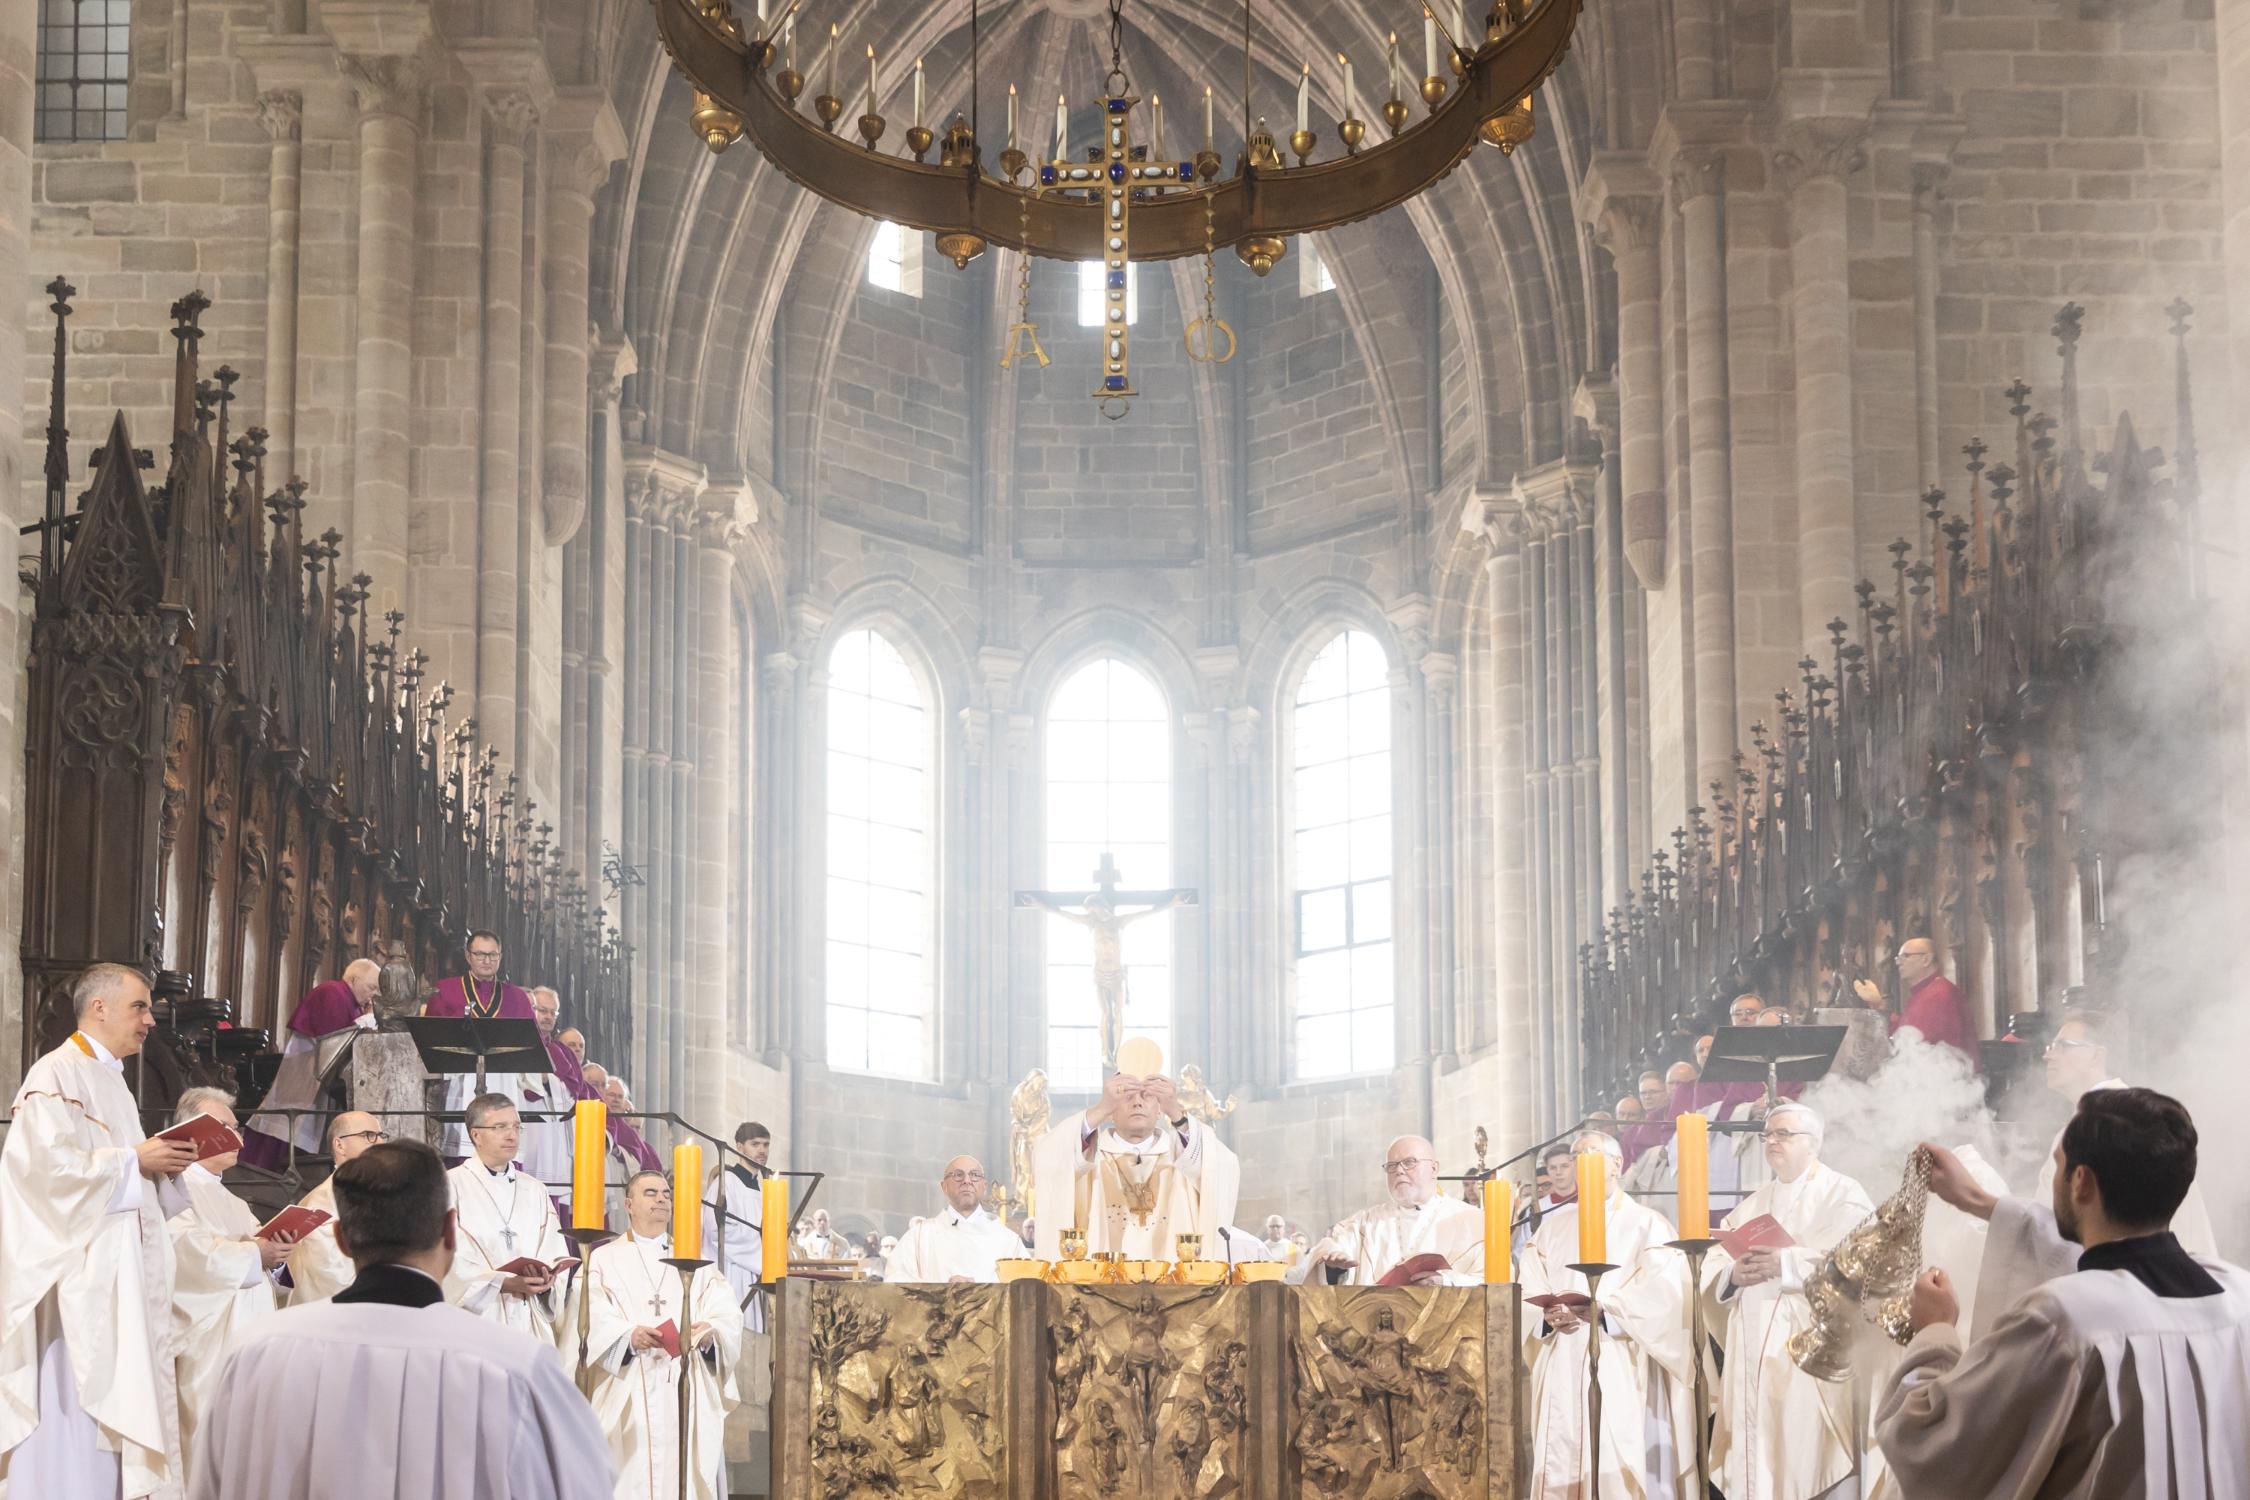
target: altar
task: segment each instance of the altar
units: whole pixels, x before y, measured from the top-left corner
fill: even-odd
[[[985,1500],[1292,1500],[1347,1496],[1355,1500],[1515,1500],[1528,1489],[1518,1286],[1405,1288],[1139,1284],[1064,1285],[1029,1279],[990,1285],[914,1286],[790,1279],[779,1288],[771,1404],[771,1495],[797,1500],[907,1495]]]

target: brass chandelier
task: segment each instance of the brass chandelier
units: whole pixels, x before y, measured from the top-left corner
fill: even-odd
[[[1125,273],[1130,263],[1205,256],[1205,313],[1186,330],[1189,356],[1218,363],[1233,353],[1233,331],[1216,318],[1208,258],[1225,246],[1262,277],[1285,257],[1289,237],[1363,220],[1420,195],[1485,141],[1509,153],[1533,134],[1532,92],[1560,62],[1572,35],[1581,0],[1494,0],[1479,24],[1464,23],[1460,0],[1416,5],[1425,41],[1417,120],[1393,32],[1378,111],[1387,136],[1371,141],[1350,57],[1337,53],[1344,113],[1333,125],[1342,150],[1321,160],[1310,104],[1311,66],[1300,68],[1295,127],[1282,142],[1253,108],[1250,0],[1243,0],[1242,151],[1225,178],[1213,136],[1215,100],[1206,86],[1192,151],[1167,140],[1161,100],[1152,100],[1147,130],[1123,57],[1123,0],[1109,0],[1109,59],[1095,139],[1071,142],[1067,96],[1058,98],[1051,140],[1034,140],[1010,86],[1007,137],[994,171],[977,136],[978,0],[971,0],[970,100],[937,137],[924,117],[921,63],[915,64],[911,118],[900,152],[886,152],[874,47],[867,47],[864,90],[839,75],[850,41],[831,25],[809,113],[798,107],[809,81],[799,70],[796,31],[802,0],[757,0],[755,17],[737,12],[737,0],[651,0],[666,50],[694,88],[693,128],[714,153],[747,136],[786,177],[823,198],[871,217],[930,232],[939,251],[961,269],[994,244],[1035,256],[1104,266],[1102,378],[1092,394],[1108,416],[1121,416],[1132,395]],[[1005,364],[1022,352],[1047,363],[1028,314],[1028,270]],[[855,139],[838,130],[850,94],[860,107]]]

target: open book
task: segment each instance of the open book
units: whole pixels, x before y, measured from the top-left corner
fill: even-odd
[[[1783,1249],[1792,1247],[1797,1243],[1772,1215],[1760,1215],[1719,1236],[1719,1246],[1736,1260],[1753,1250],[1764,1249]]]
[[[257,1229],[254,1237],[260,1239],[272,1239],[285,1237],[293,1241],[302,1239],[329,1221],[333,1216],[322,1210],[308,1208],[301,1205],[292,1205],[283,1210]]]
[[[1390,1287],[1412,1285],[1421,1276],[1450,1269],[1451,1263],[1447,1256],[1435,1253],[1424,1253],[1403,1260],[1382,1276],[1376,1285]]]
[[[241,1135],[211,1115],[198,1115],[157,1133],[157,1139],[187,1142],[195,1146],[199,1162],[218,1155],[239,1151],[244,1144]]]
[[[535,1257],[522,1256],[494,1269],[505,1275],[519,1275],[540,1274],[558,1278],[566,1271],[581,1263],[578,1257],[563,1257],[550,1264]]]

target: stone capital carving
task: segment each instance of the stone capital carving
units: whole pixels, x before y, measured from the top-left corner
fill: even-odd
[[[301,92],[291,89],[271,89],[260,93],[257,100],[258,118],[261,126],[276,143],[293,143],[301,140],[303,101]]]
[[[961,727],[964,752],[970,765],[982,765],[985,761],[989,750],[992,714],[990,710],[965,706],[957,715]]]
[[[1249,763],[1256,747],[1258,726],[1262,716],[1255,707],[1240,705],[1227,710],[1227,750],[1230,763],[1238,765]]]
[[[1585,424],[1606,449],[1615,444],[1619,436],[1619,400],[1615,382],[1606,376],[1584,375],[1574,389],[1571,404],[1572,416]]]
[[[1459,661],[1455,653],[1432,650],[1423,656],[1420,666],[1432,706],[1443,709],[1451,707],[1459,675]]]
[[[1641,155],[1618,151],[1596,152],[1577,199],[1579,216],[1599,243],[1614,256],[1655,245],[1661,229],[1662,183]]]
[[[418,125],[427,92],[428,68],[420,54],[372,54],[340,53],[336,60],[337,70],[351,88],[362,116],[394,116]]]
[[[1770,153],[1777,185],[1788,191],[1823,178],[1842,179],[1865,165],[1868,125],[1865,119],[1819,118],[1795,120],[1783,127]]]
[[[612,339],[600,337],[590,325],[589,394],[598,405],[615,406],[621,400],[624,380],[638,371],[637,356],[630,341],[622,336]]]
[[[1544,535],[1549,528],[1567,530],[1592,514],[1595,499],[1597,466],[1581,460],[1561,459],[1517,473],[1513,484],[1518,510]]]
[[[1525,536],[1525,518],[1513,493],[1486,487],[1472,488],[1466,498],[1460,522],[1460,529],[1479,538],[1494,556],[1515,552],[1520,546]]]
[[[1672,195],[1676,204],[1682,205],[1723,192],[1725,179],[1724,155],[1717,150],[1682,150],[1671,162],[1669,177]]]
[[[1020,765],[1025,763],[1031,749],[1035,721],[1033,715],[1022,713],[1012,713],[1007,717],[1005,744],[1007,754],[1011,763]]]
[[[483,102],[490,120],[494,142],[521,150],[540,119],[540,105],[530,91],[509,84],[484,90]]]
[[[766,655],[760,662],[760,684],[767,693],[786,699],[795,692],[801,662],[796,656],[787,652],[774,652]]]
[[[590,196],[606,180],[613,165],[625,156],[628,146],[625,130],[607,93],[597,87],[568,87],[559,90],[546,114],[548,128],[544,138],[553,183],[561,190]]]

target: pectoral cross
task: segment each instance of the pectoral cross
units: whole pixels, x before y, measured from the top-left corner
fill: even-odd
[[[500,1231],[505,1247],[509,1252],[513,1250],[516,1237],[515,1233],[510,1225],[504,1223]]]
[[[1190,160],[1157,164],[1144,160],[1150,153],[1132,144],[1132,110],[1140,102],[1137,96],[1118,94],[1106,98],[1102,142],[1091,164],[1058,159],[1039,168],[1042,189],[1089,192],[1102,210],[1103,320],[1103,379],[1093,396],[1112,420],[1123,416],[1135,392],[1129,374],[1128,269],[1130,258],[1130,212],[1133,193],[1145,189],[1192,184],[1195,166]],[[1112,74],[1112,83],[1124,83],[1122,75]]]
[[[653,1290],[649,1300],[652,1317],[658,1317],[662,1315],[664,1308],[662,1294]]]

